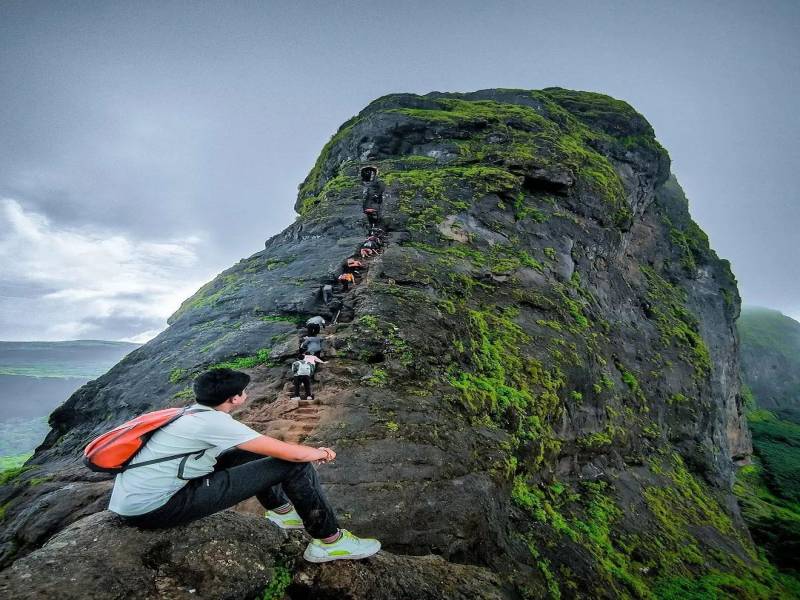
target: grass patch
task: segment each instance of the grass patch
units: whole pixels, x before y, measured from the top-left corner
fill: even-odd
[[[24,472],[32,467],[25,467],[24,463],[34,454],[31,452],[17,455],[0,457],[0,485],[5,485],[11,482]]]
[[[266,364],[270,366],[275,366],[276,362],[271,359],[270,353],[272,348],[262,348],[254,355],[234,358],[230,360],[212,365],[208,369],[230,368],[235,370],[251,368],[262,364]]]

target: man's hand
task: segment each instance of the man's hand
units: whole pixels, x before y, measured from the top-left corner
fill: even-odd
[[[322,452],[323,456],[317,461],[321,463],[325,463],[333,461],[336,457],[336,453],[330,448],[325,447],[321,447],[317,449]]]

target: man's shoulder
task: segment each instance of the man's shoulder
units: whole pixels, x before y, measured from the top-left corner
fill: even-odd
[[[204,438],[207,436],[213,439],[221,435],[226,435],[232,432],[237,434],[244,428],[251,429],[246,425],[239,421],[230,414],[226,412],[214,410],[197,413],[199,420],[195,421],[195,427],[192,433],[198,440],[210,441]]]

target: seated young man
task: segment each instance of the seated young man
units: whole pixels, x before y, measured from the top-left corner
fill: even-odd
[[[339,527],[336,517],[321,488],[316,470],[311,462],[330,462],[337,454],[330,448],[317,448],[284,442],[261,434],[234,419],[229,412],[247,402],[245,388],[251,379],[248,374],[228,369],[214,369],[201,374],[193,383],[196,402],[185,415],[155,432],[134,459],[132,465],[181,454],[173,460],[156,462],[124,471],[116,476],[109,509],[123,517],[127,523],[144,528],[165,528],[183,524],[233,506],[254,495],[265,508],[270,521],[285,529],[305,528],[312,538],[303,557],[310,562],[363,558],[375,554],[381,547],[377,540],[357,537]]]

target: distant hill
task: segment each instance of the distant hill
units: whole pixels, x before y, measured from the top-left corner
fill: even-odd
[[[34,377],[77,378],[90,379],[100,376],[127,354],[140,345],[134,343],[94,340],[78,340],[76,341],[50,342],[0,342],[0,375],[18,375]]]
[[[756,307],[744,307],[737,325],[741,341],[742,379],[752,392],[751,406],[747,416],[754,449],[753,463],[739,472],[735,488],[744,517],[754,538],[766,551],[771,560],[781,568],[795,572],[800,571],[800,323],[774,310]]]
[[[778,311],[759,307],[744,307],[737,324],[741,340],[741,355],[743,379],[753,393],[759,408],[770,410],[782,417],[800,424],[800,323],[782,314]]]

